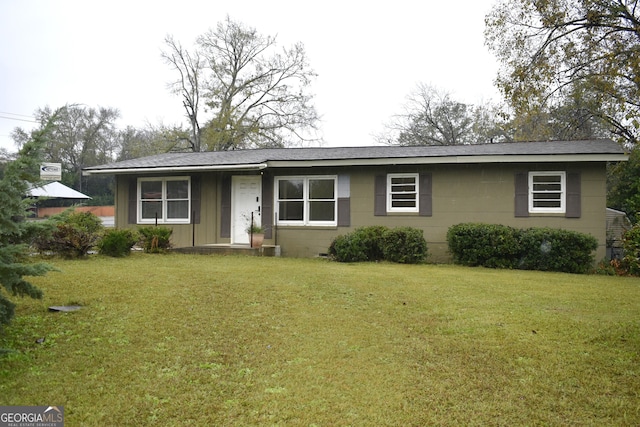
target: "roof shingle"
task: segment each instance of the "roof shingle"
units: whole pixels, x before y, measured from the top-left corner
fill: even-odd
[[[473,164],[473,157],[482,156],[528,156],[583,155],[587,154],[604,155],[620,155],[625,153],[619,144],[611,140],[588,140],[578,141],[528,142],[470,145],[438,146],[419,146],[411,147],[389,146],[345,147],[260,149],[188,153],[167,153],[85,168],[86,173],[98,173],[108,170],[115,173],[119,170],[146,170],[160,168],[196,168],[210,166],[233,166],[266,164],[270,162],[298,162],[393,159],[456,157],[469,157],[469,162]]]

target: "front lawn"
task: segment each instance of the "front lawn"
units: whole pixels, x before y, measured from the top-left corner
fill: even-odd
[[[591,426],[640,424],[640,279],[468,268],[446,265],[342,264],[325,261],[278,258],[135,254],[123,260],[96,256],[84,261],[52,261],[60,271],[31,280],[45,291],[44,301],[18,300],[17,316],[0,337],[0,405],[64,405],[66,426],[150,425],[283,426],[570,425]],[[48,313],[47,306],[81,304],[82,310],[70,313]]]

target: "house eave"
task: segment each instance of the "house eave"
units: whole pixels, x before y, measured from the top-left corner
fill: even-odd
[[[469,156],[423,157],[358,159],[323,160],[289,161],[268,161],[268,168],[307,167],[352,166],[373,166],[396,165],[437,164],[467,164],[490,163],[546,163],[569,162],[615,162],[628,160],[628,156],[624,154],[567,154],[559,155],[554,154],[550,155],[503,155]]]
[[[113,174],[117,175],[130,174],[138,174],[142,175],[176,173],[226,171],[259,171],[268,168],[299,168],[322,167],[382,166],[401,165],[467,164],[500,163],[548,163],[571,162],[616,162],[628,160],[628,155],[621,153],[594,153],[572,154],[556,154],[488,155],[409,157],[367,158],[322,159],[314,160],[268,160],[262,163],[242,164],[208,165],[193,165],[146,167],[85,169],[83,175]]]
[[[146,168],[142,167],[134,168],[111,168],[91,170],[83,170],[83,176],[103,174],[156,174],[173,173],[196,172],[219,171],[249,171],[262,170],[268,167],[266,163],[260,163],[258,164],[221,165],[184,166],[150,167]]]

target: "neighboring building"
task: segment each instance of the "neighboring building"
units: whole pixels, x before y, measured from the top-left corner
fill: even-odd
[[[325,253],[333,238],[359,227],[372,225],[409,226],[423,230],[432,260],[438,262],[449,260],[445,235],[451,225],[466,222],[497,223],[523,228],[547,226],[591,234],[599,240],[597,260],[605,256],[606,238],[606,164],[628,159],[619,145],[611,140],[537,142],[455,146],[312,148],[266,149],[192,153],[169,153],[83,169],[86,174],[116,174],[116,228],[158,224],[173,227],[173,246],[182,247],[215,244],[249,244],[245,229],[251,214],[266,228],[265,244],[278,245],[283,256],[310,257]]]

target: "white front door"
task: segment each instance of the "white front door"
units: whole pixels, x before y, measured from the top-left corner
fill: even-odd
[[[249,244],[249,235],[246,230],[251,221],[252,212],[254,224],[261,225],[261,176],[232,176],[232,244]]]

